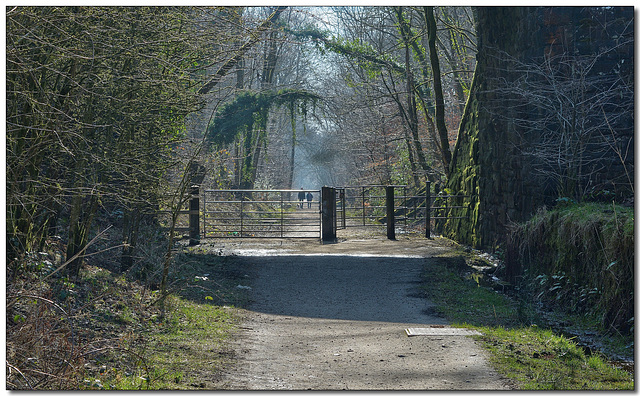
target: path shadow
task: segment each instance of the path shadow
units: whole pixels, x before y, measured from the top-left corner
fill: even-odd
[[[381,257],[304,255],[291,255],[287,256],[236,256],[231,260],[235,265],[252,268],[251,295],[252,302],[248,309],[258,312],[288,316],[346,320],[423,324],[445,324],[444,319],[429,314],[431,305],[427,300],[421,297],[419,281],[424,267],[424,258]]]

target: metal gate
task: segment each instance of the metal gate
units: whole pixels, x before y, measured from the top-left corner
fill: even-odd
[[[222,189],[220,190],[204,190],[202,197],[202,234],[206,238],[320,238],[321,229],[320,206],[321,194],[319,190],[258,190]],[[298,193],[303,193],[305,197],[301,202],[298,198]],[[313,196],[311,200],[307,200],[308,192]]]
[[[448,194],[437,191],[432,196],[429,183],[423,194],[411,193],[407,186],[376,185],[341,187],[325,187],[321,190],[246,190],[234,189],[204,190],[201,197],[201,212],[198,207],[198,195],[196,191],[192,200],[196,205],[190,208],[190,235],[193,240],[199,239],[200,230],[197,212],[202,214],[202,236],[206,238],[321,238],[323,242],[335,240],[336,230],[354,227],[386,226],[388,238],[395,238],[395,228],[402,232],[422,232],[430,238],[432,229],[446,219],[460,218],[453,213],[465,213],[468,206],[468,196]],[[304,194],[304,200],[297,199],[300,193]],[[312,194],[312,200],[307,199],[307,193]]]
[[[409,198],[407,186],[375,185],[366,185],[364,186],[349,186],[336,188],[339,196],[337,200],[338,219],[339,219],[338,229],[350,227],[371,226],[377,226],[384,225],[387,215],[387,206],[386,187],[394,187],[394,193],[395,207],[397,211],[396,223],[402,222],[406,223],[406,219],[399,215],[399,210],[406,206],[407,199]]]
[[[393,210],[394,215],[392,220],[395,226],[401,228],[401,232],[408,232],[412,230],[425,231],[428,236],[433,228],[432,221],[439,221],[454,218],[467,218],[452,215],[452,210],[466,208],[468,204],[464,200],[470,196],[455,194],[450,194],[438,191],[432,195],[429,181],[425,190],[421,193],[414,193],[407,185],[373,185],[341,187],[336,188],[337,216],[337,229],[343,229],[349,227],[381,227],[386,225],[390,219],[388,215],[388,210]],[[393,191],[393,202],[389,202],[387,194],[390,187]]]

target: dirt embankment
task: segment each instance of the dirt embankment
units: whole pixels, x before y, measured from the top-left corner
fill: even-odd
[[[365,390],[439,389],[444,390],[510,390],[510,385],[487,364],[487,356],[470,337],[461,335],[407,336],[405,328],[437,328],[446,334],[448,327],[444,319],[430,314],[430,304],[417,293],[425,260],[443,252],[448,248],[440,242],[411,237],[402,237],[392,242],[382,236],[352,237],[336,244],[322,245],[317,240],[220,240],[214,242],[216,248],[229,255],[244,268],[250,268],[245,287],[250,286],[253,300],[235,344],[237,360],[232,369],[225,373],[222,384],[225,389]]]

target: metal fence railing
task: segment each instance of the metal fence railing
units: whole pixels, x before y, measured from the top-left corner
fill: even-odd
[[[202,196],[202,231],[204,237],[239,237],[243,238],[254,237],[267,238],[271,237],[306,238],[320,238],[320,216],[319,212],[320,190],[251,190],[231,189],[229,190],[204,190]],[[298,199],[298,193],[304,193],[304,199]],[[310,201],[306,198],[309,193],[313,196]]]
[[[430,230],[434,228],[432,222],[452,218],[466,218],[466,216],[452,216],[452,209],[463,209],[469,205],[465,201],[466,195],[438,193],[432,195],[430,189],[430,183],[428,183],[427,188],[419,194],[404,185],[373,185],[340,187],[336,188],[337,196],[337,209],[338,229],[343,229],[349,227],[381,227],[386,225],[390,219],[387,214],[388,208],[393,208],[394,214],[393,221],[395,227],[402,227],[406,230],[416,228]],[[394,201],[392,205],[387,201],[387,190],[392,186]]]
[[[411,192],[406,186],[375,185],[340,187],[324,187],[320,190],[245,190],[239,189],[199,190],[199,186],[193,186],[188,202],[188,210],[181,208],[174,231],[189,231],[190,244],[197,244],[201,237],[208,238],[321,238],[322,242],[335,240],[337,230],[349,227],[366,227],[387,226],[387,237],[394,239],[397,226],[404,232],[424,231],[426,237],[430,237],[435,224],[441,226],[443,220],[468,218],[469,196],[437,192],[431,195],[430,182],[427,187],[422,193]]]

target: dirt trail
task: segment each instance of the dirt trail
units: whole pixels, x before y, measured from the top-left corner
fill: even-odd
[[[381,236],[356,239],[352,237],[337,244],[321,245],[317,240],[252,240],[217,242],[216,246],[251,268],[253,303],[247,313],[243,329],[235,344],[237,363],[225,375],[223,386],[228,389],[257,390],[285,389],[290,390],[402,390],[406,389],[471,390],[510,390],[510,385],[488,366],[485,353],[468,336],[452,335],[407,337],[405,329],[411,327],[447,327],[444,319],[429,314],[431,304],[416,293],[425,261],[447,248],[437,242],[416,238],[400,238],[396,241],[390,241]]]

